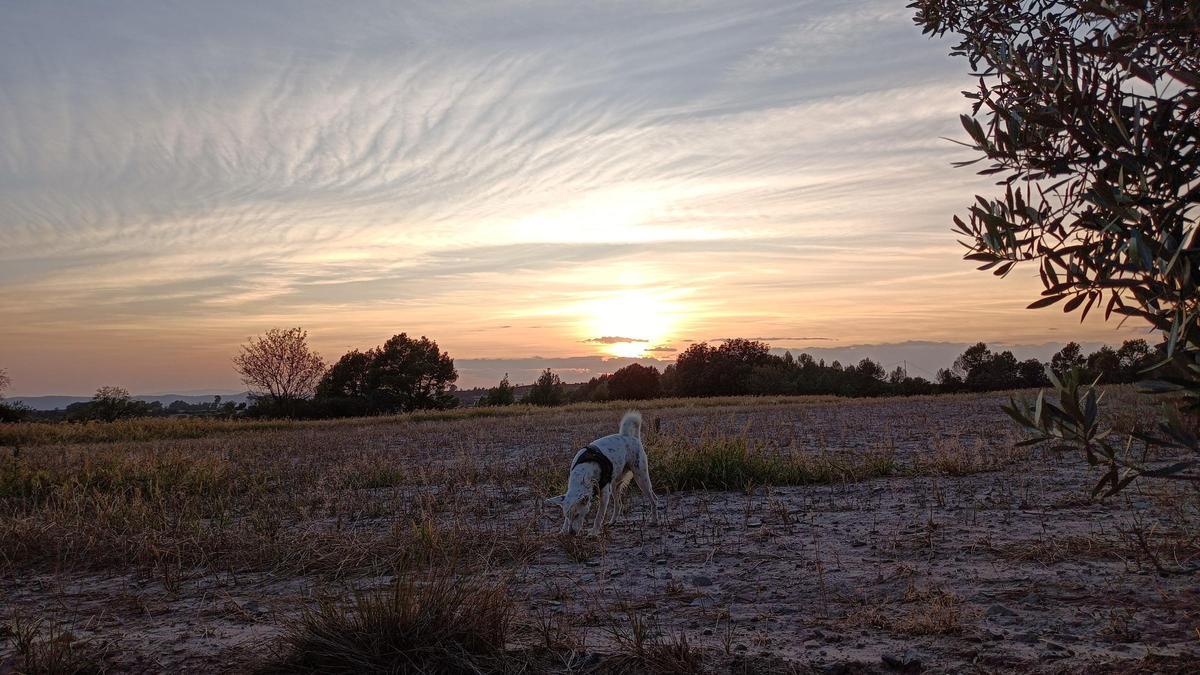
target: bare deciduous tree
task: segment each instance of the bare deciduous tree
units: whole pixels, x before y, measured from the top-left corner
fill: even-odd
[[[288,329],[271,329],[263,336],[250,339],[234,359],[235,368],[251,392],[258,395],[268,395],[277,402],[305,398],[312,394],[325,369],[324,361],[320,355],[311,350],[307,344],[307,332],[300,327]]]
[[[0,368],[0,398],[3,398],[3,393],[7,390],[11,383],[11,381],[8,375],[6,370]]]

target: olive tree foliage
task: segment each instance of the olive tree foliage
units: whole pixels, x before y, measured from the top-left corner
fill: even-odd
[[[310,349],[307,343],[307,332],[300,327],[286,329],[271,329],[262,336],[250,339],[233,360],[236,371],[253,394],[269,396],[275,402],[293,401],[310,397],[326,369],[321,356]]]
[[[1193,0],[919,0],[909,5],[924,33],[939,37],[952,32],[958,39],[950,54],[967,58],[979,85],[964,95],[971,100],[971,114],[961,117],[971,147],[983,156],[962,165],[986,162],[980,174],[998,176],[998,195],[977,197],[964,218],[955,216],[954,225],[968,251],[964,257],[1003,277],[1019,264],[1036,265],[1045,291],[1029,308],[1059,306],[1084,318],[1093,310],[1147,322],[1163,334],[1164,350],[1157,363],[1170,374],[1146,385],[1156,391],[1181,391],[1193,409],[1200,403],[1200,259],[1196,227],[1200,206],[1200,5]],[[1075,370],[1060,377],[1048,372],[1060,401],[1013,405],[1009,412],[1039,437],[1074,445],[1110,468],[1098,490],[1115,492],[1139,475],[1200,481],[1200,462],[1192,460],[1154,468],[1104,452],[1099,431],[1093,431],[1098,394]],[[1200,453],[1196,437],[1177,423],[1143,439]]]

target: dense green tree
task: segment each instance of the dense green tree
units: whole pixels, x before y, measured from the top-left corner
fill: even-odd
[[[967,348],[955,361],[953,365],[954,372],[961,378],[965,380],[972,371],[977,371],[987,362],[992,358],[992,353],[985,343],[979,342],[972,346]]]
[[[751,374],[757,367],[769,365],[781,358],[770,355],[768,344],[758,341],[737,338],[725,341],[715,348],[705,343],[694,344],[676,358],[675,386],[678,396],[712,396],[735,395],[750,393],[749,388]]]
[[[452,358],[438,347],[437,343],[424,336],[418,339],[410,338],[405,332],[392,337],[380,347],[369,351],[369,363],[365,378],[365,392],[375,409],[382,412],[406,412],[421,409],[436,409],[453,407],[458,400],[448,392],[449,386],[459,377]]]
[[[1053,356],[1050,364],[1051,370],[1060,376],[1076,368],[1081,369],[1086,368],[1086,359],[1083,354],[1081,346],[1077,343],[1072,341],[1068,343]]]
[[[566,397],[563,384],[559,376],[547,368],[534,383],[530,391],[521,401],[526,404],[542,406],[554,406],[561,405],[566,402]]]
[[[1117,355],[1120,362],[1121,376],[1120,382],[1133,382],[1141,378],[1144,369],[1154,366],[1154,353],[1146,341],[1142,339],[1134,339],[1125,341],[1117,351]]]
[[[1037,359],[1032,358],[1021,362],[1018,366],[1018,372],[1019,386],[1024,387],[1042,387],[1051,384],[1045,374],[1045,365]]]
[[[489,389],[479,401],[479,405],[484,406],[506,406],[515,404],[515,390],[511,385],[507,373],[506,373],[497,386]]]
[[[316,388],[316,396],[320,398],[349,397],[368,397],[368,375],[371,365],[372,353],[365,353],[355,349],[345,354],[332,366],[323,375]]]
[[[607,380],[607,387],[610,398],[617,400],[640,400],[657,398],[661,392],[659,371],[653,366],[648,367],[634,362],[612,373]]]
[[[1102,382],[1109,383],[1120,382],[1122,374],[1119,355],[1116,350],[1109,346],[1105,345],[1088,355],[1085,362],[1085,368],[1091,377],[1100,377]]]
[[[876,362],[869,358],[862,358],[855,369],[858,375],[868,379],[882,381],[886,379],[887,375],[886,371],[880,363]]]

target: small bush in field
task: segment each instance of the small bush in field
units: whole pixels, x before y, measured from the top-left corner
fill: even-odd
[[[417,673],[492,672],[500,669],[515,608],[504,586],[474,583],[446,571],[420,577],[406,576],[385,591],[360,595],[347,607],[326,598],[293,622],[283,637],[278,661],[264,669],[268,672],[366,672]]]

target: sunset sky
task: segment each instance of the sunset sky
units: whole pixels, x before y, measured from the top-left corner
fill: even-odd
[[[1117,342],[1144,334],[1140,327],[1023,309],[1041,290],[1030,267],[1000,280],[963,261],[949,221],[991,183],[949,164],[973,155],[941,137],[960,138],[968,65],[947,56],[951,41],[923,38],[901,0],[738,2],[155,2],[8,2],[0,12],[0,367],[9,369],[15,394],[79,394],[110,383],[138,392],[239,389],[230,359],[247,337],[273,327],[302,326],[329,361],[351,348],[369,348],[402,331],[435,339],[459,361],[462,387],[493,383],[504,371],[523,381],[544,364],[562,368],[568,382],[611,369],[613,355],[669,360],[692,341],[753,336],[796,351],[870,345],[888,362],[901,342],[925,342],[929,371],[958,344],[980,340],[1039,349],[1068,340]]]

